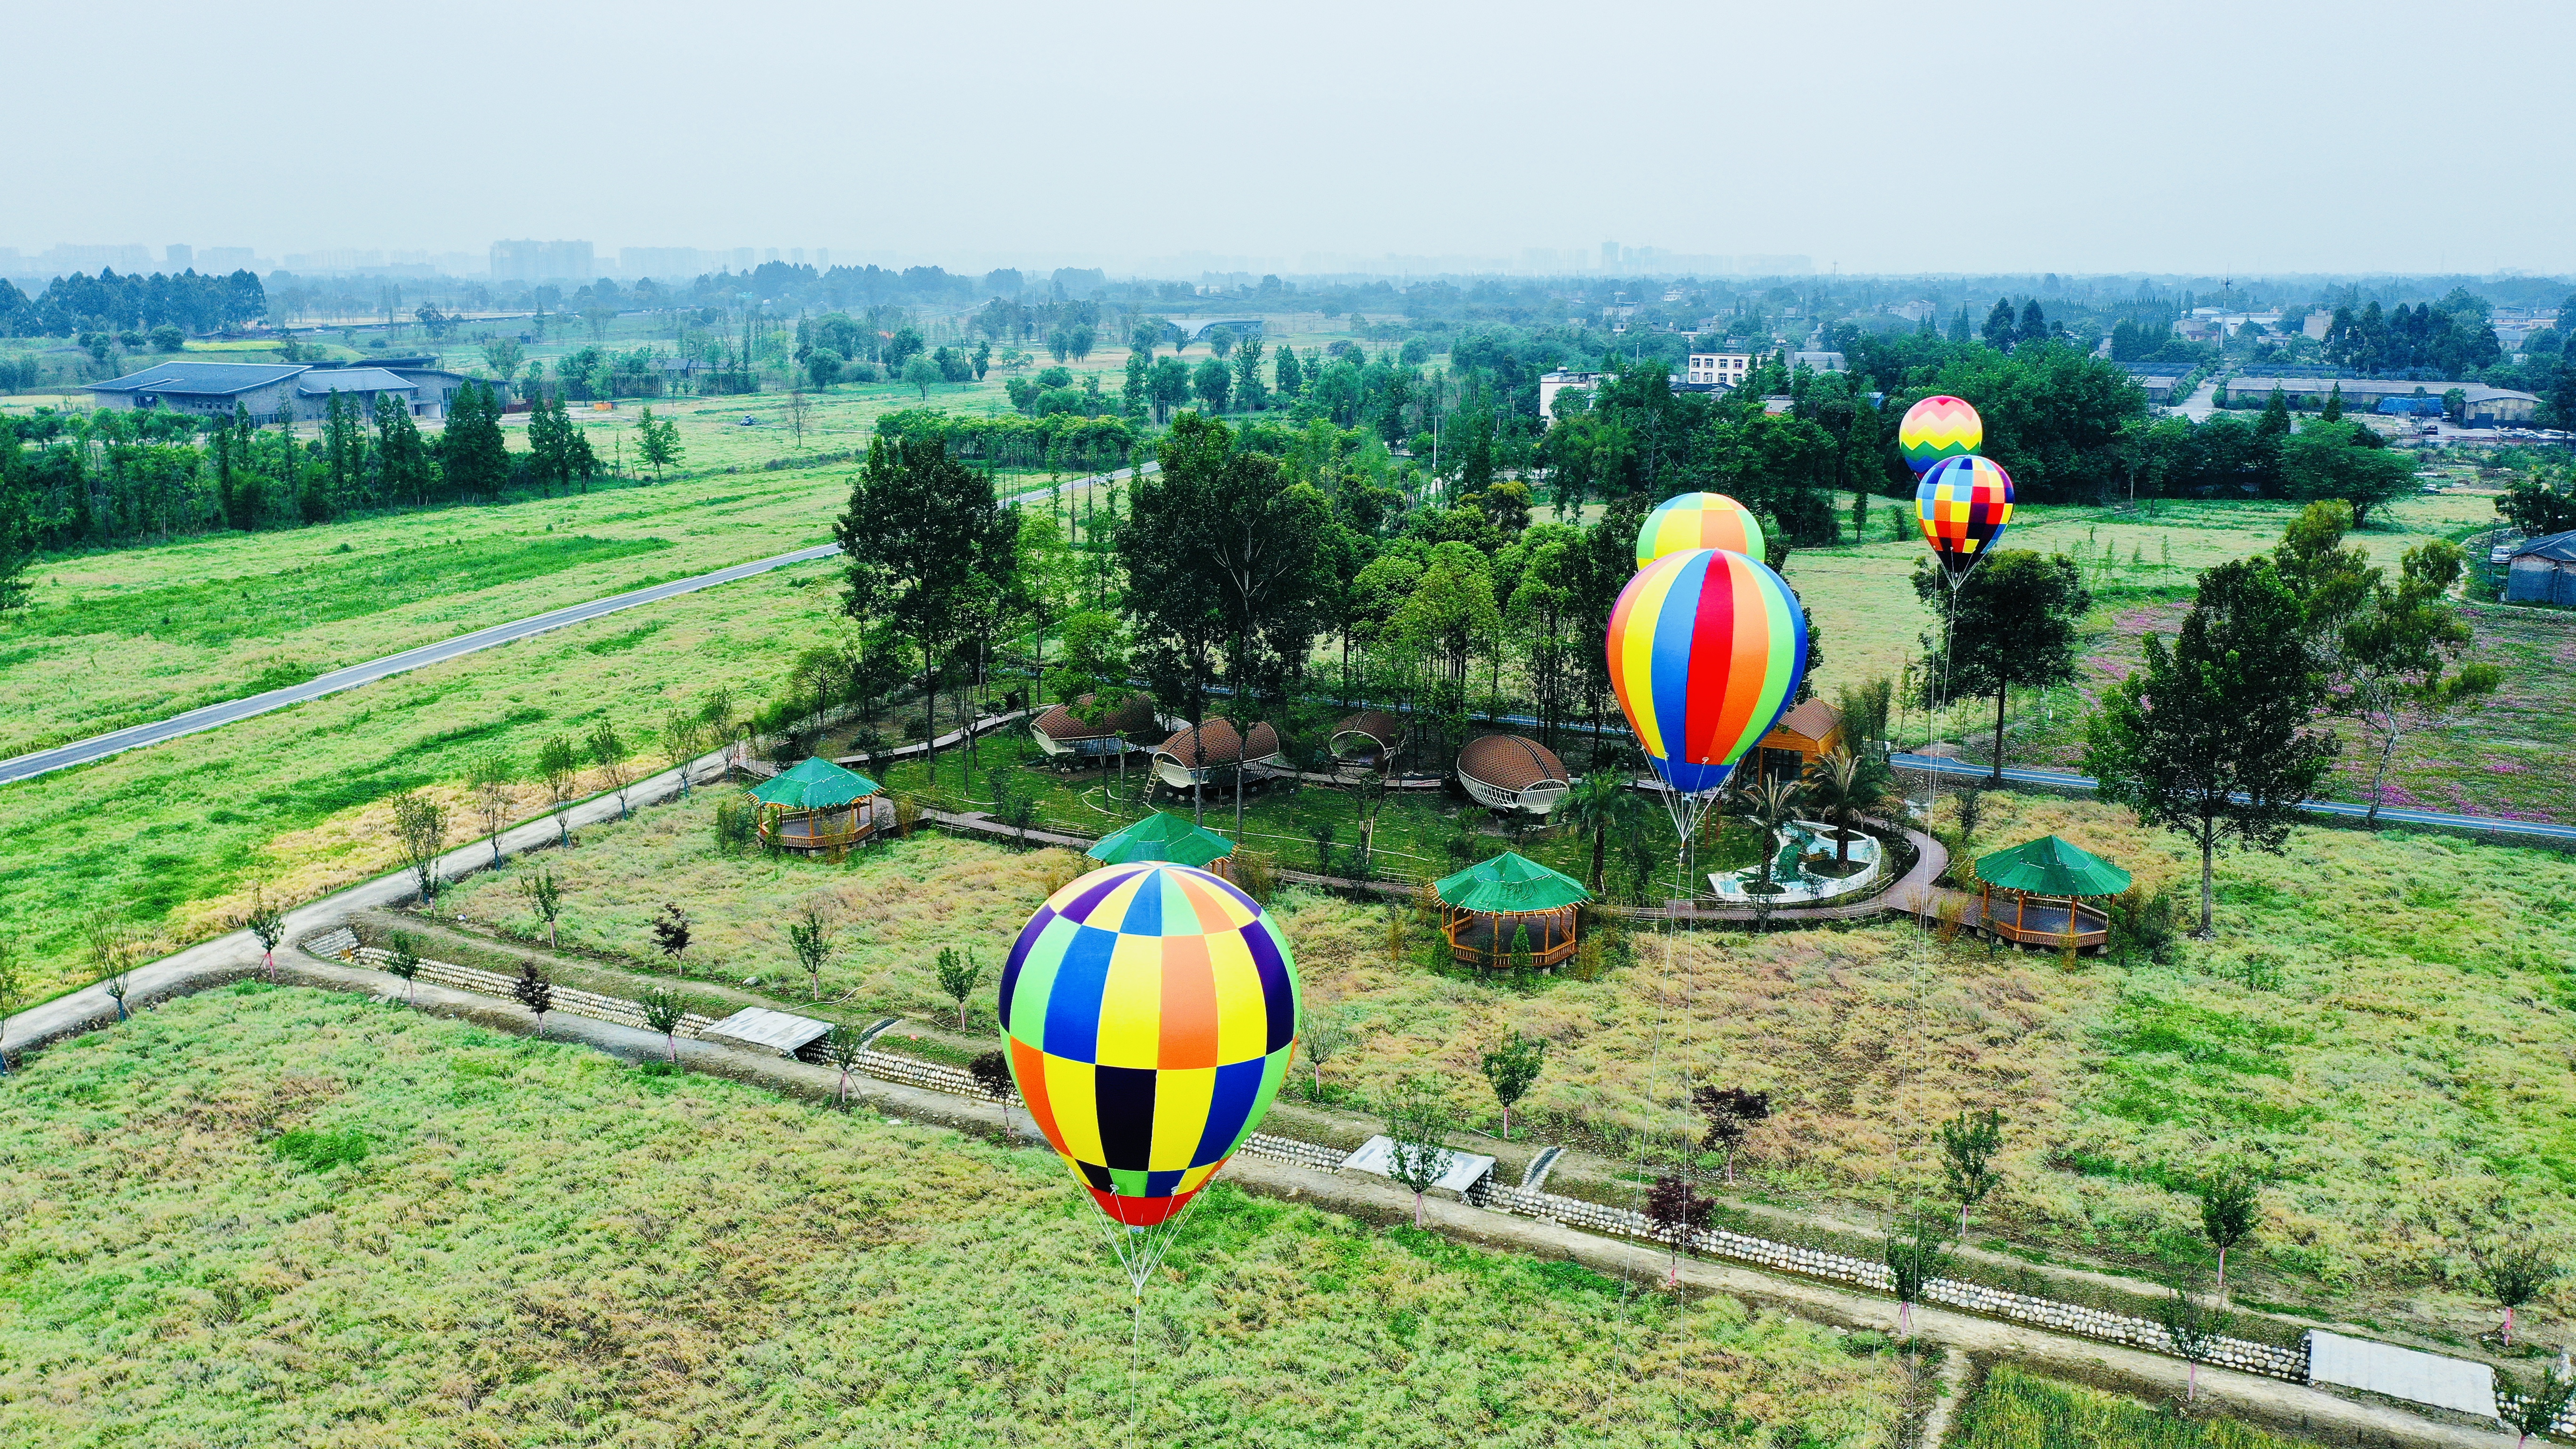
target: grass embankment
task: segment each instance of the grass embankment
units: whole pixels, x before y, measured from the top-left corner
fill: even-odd
[[[2084,565],[2098,603],[2082,629],[2080,678],[2073,686],[2014,694],[2007,720],[2006,761],[2017,766],[2075,769],[2081,764],[2083,719],[2106,689],[2138,666],[2144,635],[2177,633],[2199,572],[2225,560],[2270,552],[2299,505],[2160,500],[2129,510],[2086,507],[2031,507],[2018,509],[2006,546],[2065,553]],[[2576,719],[2558,703],[2576,689],[2576,628],[2563,613],[2473,604],[2474,657],[2507,670],[2506,688],[2486,709],[2406,741],[2391,775],[2390,804],[2576,823],[2576,795],[2555,765],[2576,743]],[[1793,553],[1786,574],[1816,618],[1826,652],[1819,685],[1829,697],[1840,684],[1877,676],[1898,677],[1939,622],[1912,592],[1910,571],[1924,552],[1905,505],[1872,499],[1874,542]],[[2490,493],[2448,493],[2406,499],[2382,509],[2371,528],[2350,538],[2393,573],[2404,550],[2495,523]],[[1933,732],[1976,760],[1990,760],[1993,701],[1962,701]],[[2347,731],[2347,758],[2324,790],[2329,798],[2362,800],[2369,778],[2358,731]],[[1920,745],[1926,726],[1918,709],[1900,721],[1899,738]],[[1891,507],[1908,531],[1901,541],[1885,537]]]
[[[2181,1404],[2150,1407],[2128,1399],[1998,1366],[1989,1372],[1980,1390],[1958,1409],[1951,1444],[1957,1449],[2294,1449],[2304,1441],[2287,1439],[2223,1418],[2184,1413]]]
[[[1890,1443],[1903,1365],[1797,1320],[1750,1316],[1730,1300],[1624,1299],[1618,1282],[1212,1189],[1151,1289],[1134,1359],[1127,1296],[1075,1189],[1050,1154],[831,1112],[712,1077],[656,1077],[578,1047],[528,1042],[345,997],[244,985],[181,1001],[51,1051],[0,1086],[0,1218],[11,1225],[0,1273],[0,1437],[15,1442],[175,1445],[210,1442],[883,1444],[1097,1444],[1119,1437],[1137,1403],[1139,1442],[1683,1445],[1722,1435],[1838,1447]]]
[[[720,684],[764,697],[802,649],[829,635],[836,610],[828,564],[809,564],[619,613],[292,708],[0,789],[0,927],[13,932],[32,961],[34,1000],[96,977],[79,946],[84,924],[97,919],[131,928],[153,954],[229,929],[256,882],[273,898],[301,901],[395,867],[389,797],[419,787],[448,803],[455,839],[478,831],[463,784],[469,760],[486,749],[507,752],[525,776],[540,740],[559,734],[577,741],[606,720],[636,749],[639,772],[662,767],[646,737],[667,711]],[[527,782],[515,791],[514,820],[545,809],[543,788]],[[604,788],[599,771],[585,772],[583,793]]]
[[[2170,964],[2081,960],[1940,944],[1912,928],[1631,936],[1634,965],[1590,982],[1553,978],[1527,992],[1389,955],[1385,909],[1290,891],[1274,905],[1296,945],[1311,1007],[1338,1009],[1358,1038],[1326,1067],[1327,1097],[1366,1107],[1408,1072],[1435,1072],[1485,1130],[1497,1125],[1477,1061],[1512,1029],[1551,1040],[1545,1073],[1515,1116],[1533,1133],[1628,1156],[1626,1132],[1691,1133],[1685,1089],[1704,1082],[1770,1091],[1777,1111],[1738,1163],[1748,1191],[1788,1206],[1882,1214],[1943,1197],[1933,1125],[1962,1109],[1999,1108],[2008,1120],[2003,1185],[1979,1211],[1980,1239],[2022,1254],[2163,1275],[2206,1265],[2191,1186],[2223,1153],[2247,1156],[2271,1176],[2257,1240],[2231,1257],[2231,1281],[2245,1300],[2390,1322],[2464,1342],[2494,1326],[2455,1259],[2412,1223],[2417,1209],[2464,1185],[2501,1181],[2544,1228],[2575,1231],[2576,1099],[2565,1076],[2576,1035],[2576,859],[2437,836],[2298,830],[2288,855],[2223,858],[2217,944],[2180,944]],[[541,865],[566,881],[564,942],[655,968],[646,922],[665,900],[679,902],[732,977],[757,974],[790,999],[806,994],[783,942],[783,916],[805,899],[831,897],[850,923],[848,951],[822,984],[856,1008],[943,1012],[928,964],[940,945],[970,946],[994,963],[1069,858],[931,838],[858,853],[845,863],[716,856],[710,790],[693,803],[591,831],[569,855],[546,855],[460,887],[443,905],[505,935],[543,937],[511,877]],[[2054,832],[2187,894],[2197,879],[2178,842],[2099,804],[1996,795],[1979,843],[1995,847]],[[2564,1295],[2534,1314],[2554,1326]]]

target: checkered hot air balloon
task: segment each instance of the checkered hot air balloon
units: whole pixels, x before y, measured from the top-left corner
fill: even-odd
[[[1983,441],[1982,418],[1968,402],[1950,395],[1934,395],[1922,399],[1910,407],[1901,421],[1898,440],[1901,453],[1914,472],[1922,474],[1945,459],[1975,454]]]
[[[1703,796],[1723,785],[1734,766],[1790,705],[1806,668],[1808,638],[1801,604],[1781,576],[1759,561],[1733,551],[1697,549],[1656,558],[1632,578],[1614,605],[1606,637],[1610,677],[1621,706],[1656,773],[1684,796]]]
[[[1300,1023],[1299,986],[1289,943],[1260,907],[1233,885],[1209,872],[1166,862],[1137,862],[1094,870],[1054,893],[1021,931],[999,981],[999,1008],[1010,1071],[1039,1128],[1111,1221],[1132,1230],[1170,1221],[1263,1119],[1289,1066]]]
[[[1662,555],[1695,548],[1727,549],[1757,559],[1765,558],[1765,542],[1758,519],[1731,496],[1696,491],[1664,501],[1649,514],[1640,530],[1635,551],[1635,563],[1641,568]]]
[[[1974,455],[1944,459],[1919,479],[1917,495],[1918,522],[1924,536],[1943,566],[1955,577],[1962,576],[1989,553],[2005,532],[2013,511],[2013,484],[2004,470],[1989,459]]]

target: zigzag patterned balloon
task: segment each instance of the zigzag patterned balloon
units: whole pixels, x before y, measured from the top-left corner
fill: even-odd
[[[1946,458],[1975,454],[1983,443],[1982,419],[1970,404],[1952,395],[1934,395],[1918,401],[1906,413],[1899,427],[1899,448],[1909,466],[1919,475]]]

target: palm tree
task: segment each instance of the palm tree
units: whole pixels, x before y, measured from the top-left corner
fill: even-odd
[[[1570,824],[1592,832],[1589,887],[1597,897],[1603,888],[1606,839],[1611,831],[1626,829],[1637,820],[1641,804],[1618,773],[1595,768],[1567,793],[1561,805]]]
[[[1748,788],[1741,788],[1731,794],[1724,808],[1727,814],[1743,819],[1763,835],[1764,842],[1760,870],[1760,885],[1768,888],[1772,883],[1772,862],[1780,837],[1798,816],[1804,792],[1796,781],[1785,778],[1767,778]]]
[[[1860,815],[1884,800],[1884,783],[1879,771],[1866,761],[1844,750],[1811,762],[1802,773],[1802,785],[1808,802],[1836,827],[1837,863],[1848,863],[1848,847],[1854,825]]]

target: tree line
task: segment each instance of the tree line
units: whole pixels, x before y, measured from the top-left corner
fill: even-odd
[[[97,275],[73,274],[55,278],[32,300],[7,279],[0,279],[0,336],[74,336],[87,332],[144,331],[167,325],[198,335],[257,320],[266,314],[268,303],[260,278],[245,269],[222,276],[200,274],[191,269],[178,274],[120,275],[104,267]]]

